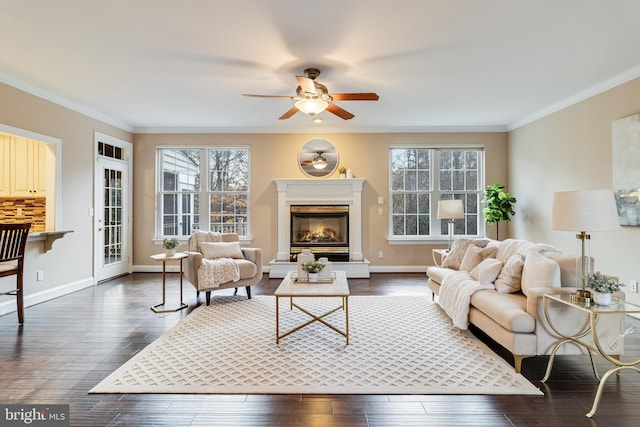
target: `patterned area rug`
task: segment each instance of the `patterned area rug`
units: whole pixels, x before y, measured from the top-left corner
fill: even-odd
[[[317,322],[281,339],[278,346],[275,339],[275,297],[257,296],[250,300],[240,297],[216,297],[210,306],[202,306],[135,356],[92,389],[89,393],[152,393],[333,394],[521,394],[542,395],[540,391],[475,337],[452,326],[450,320],[438,306],[424,297],[355,296],[349,298],[349,346],[342,335]],[[292,312],[286,299],[280,299],[280,332],[285,332],[311,319],[296,308]],[[297,298],[296,303],[318,315],[339,305],[339,299]],[[324,319],[343,330],[345,325],[344,311],[339,310]]]

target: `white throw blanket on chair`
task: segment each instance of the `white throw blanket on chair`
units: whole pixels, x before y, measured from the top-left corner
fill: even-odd
[[[468,317],[471,297],[474,292],[483,289],[492,289],[492,286],[483,285],[478,281],[471,279],[467,272],[456,272],[445,277],[442,281],[438,301],[440,305],[451,319],[454,326],[460,329],[467,330],[469,322]]]
[[[204,258],[198,270],[198,280],[199,288],[204,289],[203,284],[208,288],[217,288],[222,284],[230,281],[237,282],[240,278],[239,266],[233,259],[229,258],[205,259]]]

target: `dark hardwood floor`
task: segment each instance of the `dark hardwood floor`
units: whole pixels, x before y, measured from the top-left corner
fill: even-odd
[[[16,313],[0,316],[0,403],[53,404],[70,404],[70,421],[72,426],[314,426],[595,426],[636,426],[640,421],[640,374],[629,370],[609,379],[597,414],[591,420],[585,416],[591,406],[597,384],[592,374],[588,356],[559,356],[548,384],[540,383],[546,367],[547,357],[528,358],[523,363],[523,375],[544,391],[544,396],[426,395],[197,395],[110,394],[88,395],[88,391],[110,373],[186,316],[196,306],[195,291],[185,282],[185,301],[191,306],[179,313],[155,314],[148,307],[161,301],[161,275],[154,273],[135,273],[26,309],[24,326],[18,326]],[[352,295],[429,295],[424,274],[373,274],[371,279],[349,279]],[[252,288],[253,295],[272,295],[280,280],[270,279],[265,275],[260,285]],[[168,274],[168,304],[177,302],[177,274]],[[627,356],[640,356],[640,346],[631,344],[627,349]],[[511,356],[484,339],[493,349],[512,364]],[[597,363],[601,373],[609,364],[598,356]]]

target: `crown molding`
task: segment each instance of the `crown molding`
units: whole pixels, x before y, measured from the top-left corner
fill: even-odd
[[[89,117],[129,132],[133,132],[134,127],[130,125],[91,108],[60,96],[40,87],[16,78],[0,71],[0,82],[4,83],[10,86],[30,94]]]
[[[506,130],[510,132],[518,128],[531,123],[559,111],[614,88],[630,81],[636,78],[640,77],[640,65],[639,65],[602,82],[574,95],[548,107],[512,123],[506,126]]]

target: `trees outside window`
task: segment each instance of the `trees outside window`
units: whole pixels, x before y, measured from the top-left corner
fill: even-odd
[[[158,209],[156,233],[158,237],[171,236],[188,236],[196,229],[228,233],[232,232],[246,237],[249,233],[249,150],[245,148],[158,148]]]
[[[482,211],[479,207],[483,192],[482,188],[484,159],[482,149],[474,148],[391,147],[390,152],[390,193],[391,207],[390,230],[391,238],[402,239],[432,239],[448,236],[448,227],[446,219],[437,220],[437,205],[439,200],[459,199],[463,201],[465,217],[454,221],[454,236],[477,236],[481,233]]]

